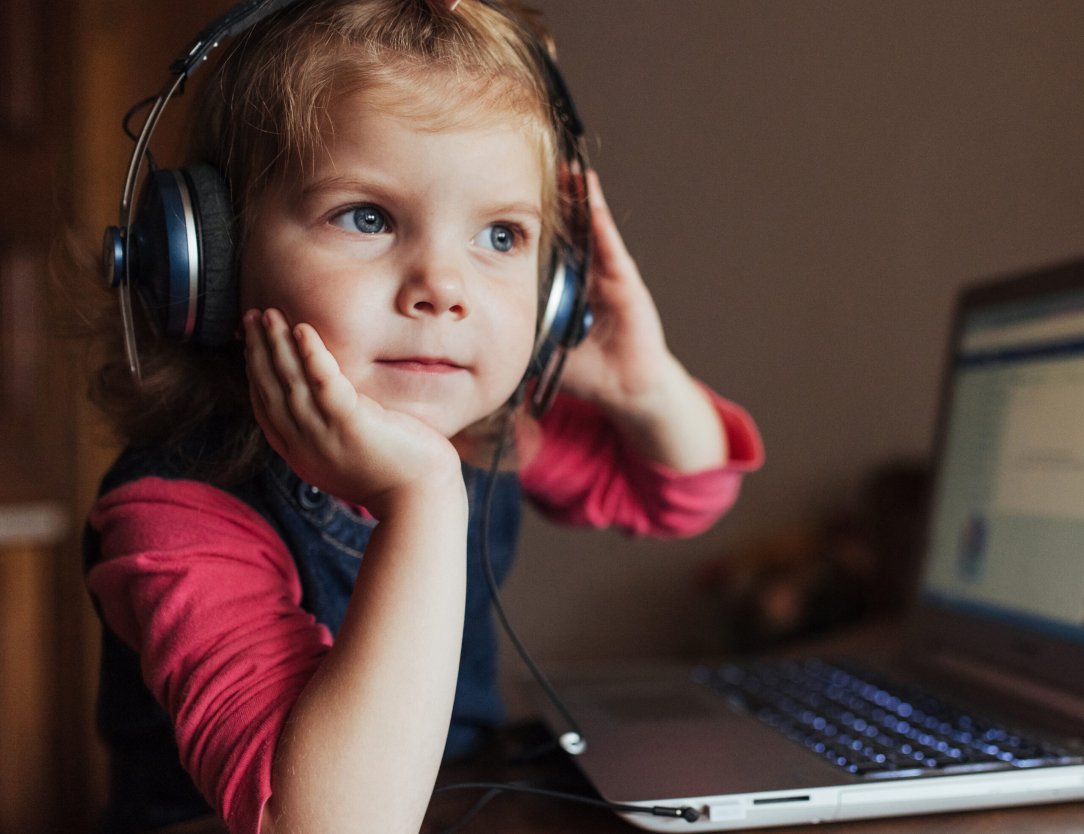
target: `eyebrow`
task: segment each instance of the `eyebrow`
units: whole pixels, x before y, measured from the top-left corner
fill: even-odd
[[[541,206],[527,201],[518,201],[509,203],[497,204],[487,209],[484,213],[496,215],[526,215],[541,222],[542,214]]]
[[[300,193],[301,200],[307,199],[318,194],[330,192],[366,192],[373,195],[376,200],[389,199],[393,196],[393,190],[374,180],[361,180],[347,176],[329,176],[303,184]],[[543,214],[540,202],[536,203],[528,200],[513,200],[509,202],[495,202],[484,206],[480,213],[490,215],[524,215],[541,222]]]
[[[354,178],[343,176],[330,176],[303,183],[300,193],[302,198],[306,198],[318,193],[341,191],[364,191],[384,193],[384,189],[379,182],[358,180]]]

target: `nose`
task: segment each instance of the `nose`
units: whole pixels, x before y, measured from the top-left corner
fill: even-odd
[[[397,303],[400,313],[410,317],[432,316],[437,317],[448,315],[456,319],[464,319],[471,313],[464,272],[465,265],[459,262],[453,254],[447,252],[427,251],[420,252],[410,265],[398,294]]]

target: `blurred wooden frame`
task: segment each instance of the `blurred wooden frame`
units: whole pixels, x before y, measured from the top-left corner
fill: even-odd
[[[34,455],[33,443],[26,443],[34,435],[32,423],[35,400],[35,376],[40,370],[42,324],[40,315],[41,290],[45,282],[44,255],[20,244],[0,241],[0,436],[6,467],[15,465],[20,481],[32,477],[33,465],[25,459]]]
[[[0,32],[2,36],[0,56],[0,130],[7,139],[31,140],[40,128],[43,114],[44,90],[41,61],[42,53],[37,47],[42,36],[43,6],[33,0],[6,0],[0,7]]]

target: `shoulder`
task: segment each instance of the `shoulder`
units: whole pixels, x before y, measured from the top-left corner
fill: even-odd
[[[227,489],[189,476],[187,463],[190,459],[186,451],[150,447],[126,449],[102,478],[98,497],[87,517],[88,544],[92,544],[87,561],[93,563],[124,553],[186,549],[200,542],[215,542],[222,548],[236,542],[260,542],[277,551],[280,539],[271,522],[260,510],[258,485],[253,481],[240,483]]]
[[[112,524],[124,524],[129,531],[145,530],[180,539],[186,539],[211,529],[222,530],[231,527],[245,528],[255,533],[267,532],[274,535],[269,523],[254,507],[229,491],[200,481],[156,475],[144,475],[126,481],[103,492],[92,508],[89,517],[91,526],[103,532]]]
[[[190,435],[176,445],[162,446],[129,447],[123,450],[101,479],[94,511],[126,507],[136,510],[154,505],[179,511],[183,508],[222,517],[247,517],[263,514],[259,470],[248,477],[225,484],[217,484],[214,474],[228,467],[227,452],[215,437],[222,437],[211,428],[206,431]]]
[[[211,416],[198,426],[181,432],[168,441],[128,445],[118,456],[101,481],[99,495],[128,481],[147,476],[155,476],[170,479],[189,479],[225,487],[233,493],[243,493],[245,481],[251,482],[274,456],[260,433],[249,431],[235,419]]]

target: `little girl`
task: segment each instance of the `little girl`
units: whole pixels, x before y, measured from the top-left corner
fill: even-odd
[[[691,535],[708,527],[736,498],[741,474],[760,464],[760,439],[745,413],[693,381],[667,348],[653,303],[617,232],[594,173],[587,172],[595,256],[588,281],[595,327],[569,358],[554,406],[536,421],[518,405],[535,342],[541,266],[563,232],[561,184],[578,173],[563,169],[535,17],[498,0],[320,0],[289,5],[239,36],[201,91],[191,161],[210,164],[225,176],[237,222],[240,319],[235,339],[215,348],[170,340],[137,320],[142,380],[130,377],[116,328],[93,391],[127,443],[90,515],[86,540],[88,587],[104,624],[99,722],[112,757],[108,831],[145,831],[215,811],[233,832],[418,831],[442,758],[464,756],[502,716],[496,678],[496,640],[481,563],[480,519],[487,478],[476,466],[494,415],[514,422],[515,451],[496,474],[487,544],[498,577],[511,566],[522,495],[558,521],[661,536]]]

